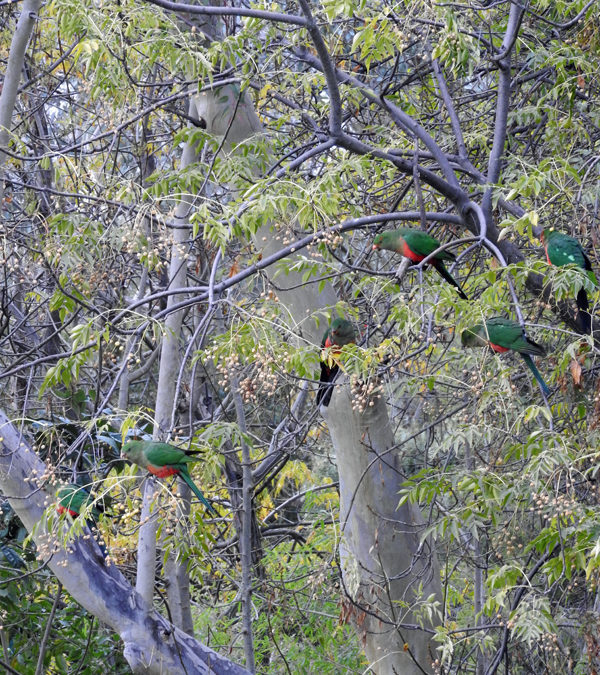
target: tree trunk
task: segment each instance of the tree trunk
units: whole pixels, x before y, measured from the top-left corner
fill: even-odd
[[[431,633],[421,630],[416,617],[419,613],[420,602],[428,599],[441,602],[442,596],[438,562],[429,540],[421,541],[425,523],[418,506],[406,502],[399,507],[399,492],[404,480],[394,446],[394,437],[389,421],[386,403],[382,397],[372,398],[373,406],[367,405],[362,413],[353,410],[350,385],[346,382],[336,387],[329,406],[323,409],[337,457],[340,486],[340,526],[342,537],[340,556],[346,595],[344,602],[364,644],[367,657],[375,672],[385,675],[431,672],[431,664],[435,657],[435,645],[431,641]],[[431,629],[435,621],[428,621],[425,614],[424,627]]]
[[[154,437],[161,440],[169,437],[171,433],[176,405],[175,394],[180,364],[180,343],[183,311],[168,313],[164,326],[160,361],[156,403]],[[190,232],[188,222],[190,205],[189,200],[184,198],[179,203],[175,216],[178,227],[173,229],[169,273],[169,289],[185,288],[187,280],[187,250]],[[169,564],[170,573],[167,594],[173,618],[177,626],[193,635],[193,623],[189,598],[189,584],[185,567],[180,561],[173,557]],[[156,539],[158,522],[156,518],[149,518],[141,525],[139,537],[138,572],[137,588],[147,602],[151,604],[154,586],[154,572],[156,553]],[[186,143],[181,162],[183,170],[196,160],[196,152],[192,143]],[[178,480],[178,489],[182,499],[189,502],[183,510],[189,512],[190,491],[184,487],[184,483]],[[167,302],[167,308],[178,300],[180,296],[170,295]],[[144,508],[147,507],[146,500],[153,491],[145,490],[144,495]],[[193,102],[190,102],[190,115],[195,113]]]
[[[37,18],[37,13],[41,5],[41,0],[25,0],[12,40],[0,96],[0,213],[2,209],[4,190],[4,166],[7,156],[4,151],[8,145],[13,113],[24,63],[26,49]]]

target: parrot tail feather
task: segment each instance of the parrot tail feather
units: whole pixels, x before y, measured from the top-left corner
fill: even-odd
[[[181,471],[179,474],[181,478],[185,481],[192,491],[200,501],[205,507],[208,513],[217,517],[218,513],[203,494],[200,489],[196,486],[191,477],[185,472]]]
[[[591,317],[588,310],[589,309],[589,305],[587,293],[583,287],[581,287],[577,295],[577,306],[579,310],[578,322],[582,330],[585,334],[591,334]]]
[[[322,362],[321,365],[321,373],[319,386],[316,399],[317,407],[323,405],[326,407],[329,405],[333,391],[333,385],[332,383],[336,376],[339,370],[339,366],[334,365],[330,368]]]
[[[530,355],[528,354],[521,353],[521,355],[527,365],[533,374],[536,380],[544,393],[546,397],[550,395],[550,390],[541,375],[534,363]]]
[[[436,261],[435,263],[432,263],[437,271],[445,280],[456,288],[461,298],[468,300],[468,296],[464,292],[461,287],[458,283],[451,275],[446,268],[444,264],[440,261]]]

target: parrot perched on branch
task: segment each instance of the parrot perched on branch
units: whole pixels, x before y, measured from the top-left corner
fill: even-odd
[[[575,264],[586,272],[593,283],[597,285],[597,280],[593,271],[591,263],[582,246],[576,239],[552,228],[547,228],[542,233],[540,238],[544,247],[548,264],[560,267],[570,264]],[[578,292],[576,300],[579,311],[579,323],[583,332],[587,334],[591,334],[591,317],[589,313],[589,305],[587,293],[583,287]]]
[[[419,263],[441,246],[440,241],[423,231],[406,228],[395,229],[378,234],[373,241],[373,249],[386,249],[397,253],[409,259],[414,263]],[[467,296],[458,283],[450,274],[445,266],[444,261],[455,261],[455,255],[445,249],[437,253],[429,260],[428,264],[432,265],[445,280],[456,288],[462,298],[468,300]]]
[[[193,456],[194,451],[187,451],[167,443],[156,441],[133,440],[126,443],[122,449],[122,453],[126,459],[140,466],[159,478],[164,478],[174,475],[181,477],[200,501],[211,514],[218,515],[216,511],[193,481],[189,472],[188,465],[201,459]]]
[[[497,353],[502,353],[512,350],[520,354],[539,384],[546,397],[551,392],[536,367],[532,359],[532,355],[539,356],[545,356],[545,349],[525,335],[520,324],[512,320],[501,317],[496,317],[488,320],[484,323],[466,329],[462,332],[461,339],[462,345],[467,347],[478,346],[488,346]]]
[[[344,319],[336,318],[324,334],[321,345],[322,349],[334,347],[334,346],[341,347],[355,342],[355,333],[354,328],[350,322]],[[332,358],[327,362],[322,359],[320,364],[321,368],[319,388],[317,394],[317,406],[323,405],[326,407],[329,405],[333,391],[333,381],[336,377],[339,371],[339,365],[334,362],[335,354],[335,350],[333,350]]]
[[[67,511],[72,518],[77,518],[88,506],[92,506],[89,511],[90,517],[86,518],[86,525],[91,532],[97,531],[96,521],[99,517],[102,510],[85,488],[74,483],[60,487],[56,494],[59,500],[56,509],[58,513],[62,515]],[[103,542],[97,538],[98,545],[104,557],[107,557],[107,551]]]

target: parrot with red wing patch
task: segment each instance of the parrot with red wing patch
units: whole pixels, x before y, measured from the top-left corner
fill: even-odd
[[[86,525],[92,533],[97,532],[96,521],[104,510],[100,507],[101,502],[96,503],[90,493],[83,487],[74,483],[62,486],[57,492],[56,495],[59,501],[56,507],[57,512],[62,515],[67,512],[73,518],[79,517],[80,513],[90,506],[89,512],[90,517],[86,518]],[[106,558],[107,552],[105,545],[99,538],[95,538],[104,557]]]
[[[392,251],[410,259],[414,263],[419,263],[441,246],[439,241],[425,232],[407,228],[395,229],[378,234],[373,241],[373,249],[384,249]],[[455,255],[445,249],[435,254],[429,262],[446,281],[455,287],[462,298],[468,300],[467,296],[458,283],[451,275],[445,267],[444,261],[455,261]]]
[[[355,342],[355,333],[354,328],[350,322],[344,319],[336,318],[331,324],[323,336],[321,348],[341,347]],[[329,405],[333,391],[333,382],[339,371],[339,365],[336,363],[327,362],[322,359],[320,364],[321,368],[319,388],[317,394],[317,406],[322,405],[326,407]]]
[[[570,264],[575,264],[586,272],[593,283],[598,284],[590,261],[579,241],[572,237],[552,228],[547,228],[542,233],[540,238],[544,247],[548,264],[560,267]],[[578,292],[576,300],[579,311],[579,324],[583,332],[587,334],[591,334],[591,317],[589,313],[589,305],[587,293],[582,286]]]
[[[501,317],[496,317],[464,330],[461,335],[462,345],[466,347],[481,346],[488,346],[497,353],[502,353],[512,350],[519,353],[539,384],[545,396],[549,396],[550,390],[533,362],[532,356],[545,356],[545,349],[526,336],[520,324],[512,320]]]
[[[194,451],[186,451],[170,444],[158,441],[133,440],[126,443],[122,449],[122,453],[126,459],[140,466],[159,478],[164,478],[175,475],[180,477],[187,484],[209,513],[213,515],[219,515],[193,481],[189,472],[188,465],[201,459],[193,456]]]

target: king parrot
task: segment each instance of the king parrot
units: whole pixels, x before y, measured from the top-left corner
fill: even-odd
[[[58,513],[62,515],[67,511],[72,518],[77,518],[86,507],[92,506],[89,512],[91,517],[86,519],[86,524],[91,532],[97,531],[96,522],[99,517],[102,510],[85,488],[74,483],[60,487],[56,494],[59,500],[56,508]],[[106,548],[101,540],[97,538],[97,542],[104,557],[108,556]]]
[[[409,259],[414,263],[419,263],[441,246],[440,241],[423,231],[406,228],[395,229],[381,233],[376,236],[373,243],[373,249],[384,249],[396,252]],[[444,260],[453,261],[457,258],[447,250],[437,252],[429,262],[446,281],[455,287],[462,298],[468,301],[468,298],[457,281],[453,278],[445,267]]]
[[[324,334],[321,344],[322,349],[336,346],[341,347],[355,342],[355,332],[351,323],[345,319],[337,318],[336,317]],[[323,405],[326,407],[329,405],[333,391],[333,381],[336,377],[340,366],[336,363],[331,363],[321,360],[320,364],[321,368],[319,389],[317,393],[317,406]]]
[[[461,341],[463,346],[488,346],[495,352],[502,353],[510,350],[517,351],[522,357],[547,397],[550,391],[530,356],[545,356],[545,349],[525,335],[520,324],[512,320],[501,317],[496,317],[488,320],[484,323],[466,329],[462,332]]]
[[[570,264],[574,264],[586,271],[590,279],[597,285],[597,280],[592,269],[591,263],[582,246],[576,239],[552,228],[547,228],[542,233],[540,238],[544,247],[548,264],[556,266],[562,266]],[[591,334],[591,317],[588,311],[589,307],[587,294],[583,286],[578,292],[576,301],[579,311],[580,325],[584,333]]]
[[[126,443],[122,449],[122,454],[130,461],[146,469],[154,475],[160,478],[176,475],[183,479],[209,512],[214,515],[219,515],[193,481],[189,473],[188,464],[201,459],[192,456],[192,451],[187,451],[167,443],[156,441],[148,441],[134,440]]]

